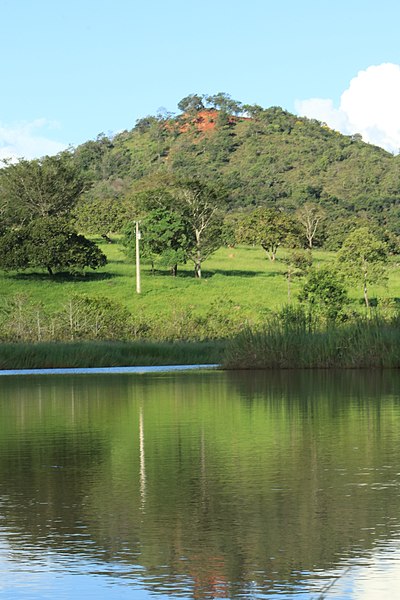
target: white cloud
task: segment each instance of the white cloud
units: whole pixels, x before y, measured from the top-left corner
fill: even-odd
[[[45,155],[53,155],[67,148],[65,144],[49,139],[45,134],[45,130],[55,126],[44,119],[38,119],[32,122],[7,125],[0,123],[0,160],[7,158],[14,160],[21,158],[31,159],[41,157]]]
[[[332,100],[317,98],[295,101],[296,110],[299,115],[317,119],[326,123],[331,127],[345,134],[360,133],[365,141],[382,147],[389,151],[398,153],[400,145],[400,65],[388,63],[375,66],[371,66],[360,72],[351,81],[348,88],[342,94],[339,108],[335,108]]]

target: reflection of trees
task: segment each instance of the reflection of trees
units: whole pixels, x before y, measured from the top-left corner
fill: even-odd
[[[318,370],[283,370],[249,371],[227,371],[227,378],[234,394],[243,401],[250,402],[256,399],[263,399],[280,405],[283,398],[289,409],[293,401],[299,405],[303,404],[305,408],[311,407],[310,399],[325,407],[329,404],[332,410],[337,412],[341,405],[348,406],[350,400],[365,403],[372,399],[374,405],[379,404],[385,396],[398,394],[399,376],[397,370],[375,370],[371,371],[322,369]]]
[[[42,417],[38,418],[37,404],[22,395],[14,402],[15,412],[8,420],[9,435],[2,429],[0,475],[3,482],[7,480],[10,500],[5,512],[7,521],[30,533],[37,518],[42,532],[50,519],[54,533],[47,542],[61,549],[65,540],[62,535],[80,521],[93,547],[78,550],[132,566],[132,574],[138,564],[145,568],[143,579],[153,591],[177,592],[186,586],[195,598],[232,597],[251,592],[252,581],[265,592],[288,581],[295,584],[302,572],[333,568],[345,554],[368,551],[377,541],[387,539],[398,524],[399,505],[397,467],[400,455],[397,433],[400,423],[396,394],[399,378],[395,372],[373,375],[281,372],[245,375],[229,373],[179,375],[134,379],[74,380],[74,386],[64,383],[64,397],[55,386],[42,389]],[[42,490],[36,499],[50,498],[48,503],[23,516],[34,489]],[[29,441],[12,445],[8,454],[3,439],[8,443],[14,430]],[[43,471],[43,464],[54,464],[65,468]],[[8,414],[4,402],[0,404],[0,413]],[[23,508],[19,513],[15,498]]]
[[[0,381],[0,491],[1,513],[8,526],[20,534],[28,548],[33,545],[58,549],[68,549],[69,553],[80,552],[80,544],[85,537],[83,518],[88,482],[95,477],[109,453],[110,442],[103,431],[94,426],[91,413],[96,403],[96,398],[89,399],[86,386],[75,381],[52,378],[39,379],[8,379]],[[11,545],[20,540],[19,535],[10,538]]]

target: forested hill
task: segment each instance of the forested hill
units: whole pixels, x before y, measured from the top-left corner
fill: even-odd
[[[179,104],[187,109],[177,116],[166,114],[146,117],[139,120],[133,130],[123,132],[110,139],[102,134],[94,141],[88,141],[74,150],[76,165],[94,185],[100,195],[111,192],[117,195],[130,194],[137,181],[167,173],[180,178],[196,178],[224,188],[229,194],[232,209],[267,204],[289,209],[295,208],[307,200],[320,203],[335,210],[379,212],[393,210],[400,198],[400,156],[395,156],[378,147],[363,142],[358,134],[345,136],[316,121],[298,117],[278,107],[264,109],[258,106],[244,106],[233,101],[227,106],[222,102],[212,102],[206,107],[199,96],[190,96]],[[196,105],[192,98],[199,99]]]
[[[0,170],[0,234],[28,224],[38,218],[67,218],[81,232],[104,236],[124,231],[129,222],[156,208],[152,199],[144,203],[140,193],[164,189],[163,208],[174,206],[174,196],[177,186],[199,185],[207,188],[214,206],[231,224],[244,213],[244,217],[256,207],[276,208],[290,216],[307,203],[324,215],[315,243],[334,250],[340,247],[350,230],[367,226],[389,244],[392,251],[400,252],[400,156],[394,156],[381,148],[363,142],[360,135],[345,136],[316,121],[298,117],[278,107],[264,109],[259,106],[242,105],[225,94],[213,96],[190,95],[178,104],[179,115],[160,114],[139,119],[134,128],[111,137],[100,134],[97,138],[56,156],[32,161],[23,160]]]

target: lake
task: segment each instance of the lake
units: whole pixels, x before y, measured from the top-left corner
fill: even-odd
[[[390,370],[382,372],[211,372],[162,373],[138,375],[68,375],[0,377],[0,597],[12,600],[115,599],[186,598],[201,599],[316,598],[380,599],[400,596],[400,373]]]

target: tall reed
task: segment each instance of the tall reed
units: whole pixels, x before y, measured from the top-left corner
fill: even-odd
[[[0,369],[49,368],[64,368],[130,366],[221,363],[224,347],[223,342],[200,342],[196,343],[182,342],[173,343],[161,342],[138,342],[94,342],[46,343],[28,344],[24,343],[14,344],[10,343],[0,344]]]
[[[350,322],[340,324],[326,323],[322,327],[303,311],[282,318],[282,314],[272,316],[263,328],[257,330],[247,329],[228,342],[223,365],[227,368],[260,369],[291,368],[400,368],[400,321],[397,317],[388,321],[377,315],[370,318],[358,318]]]

